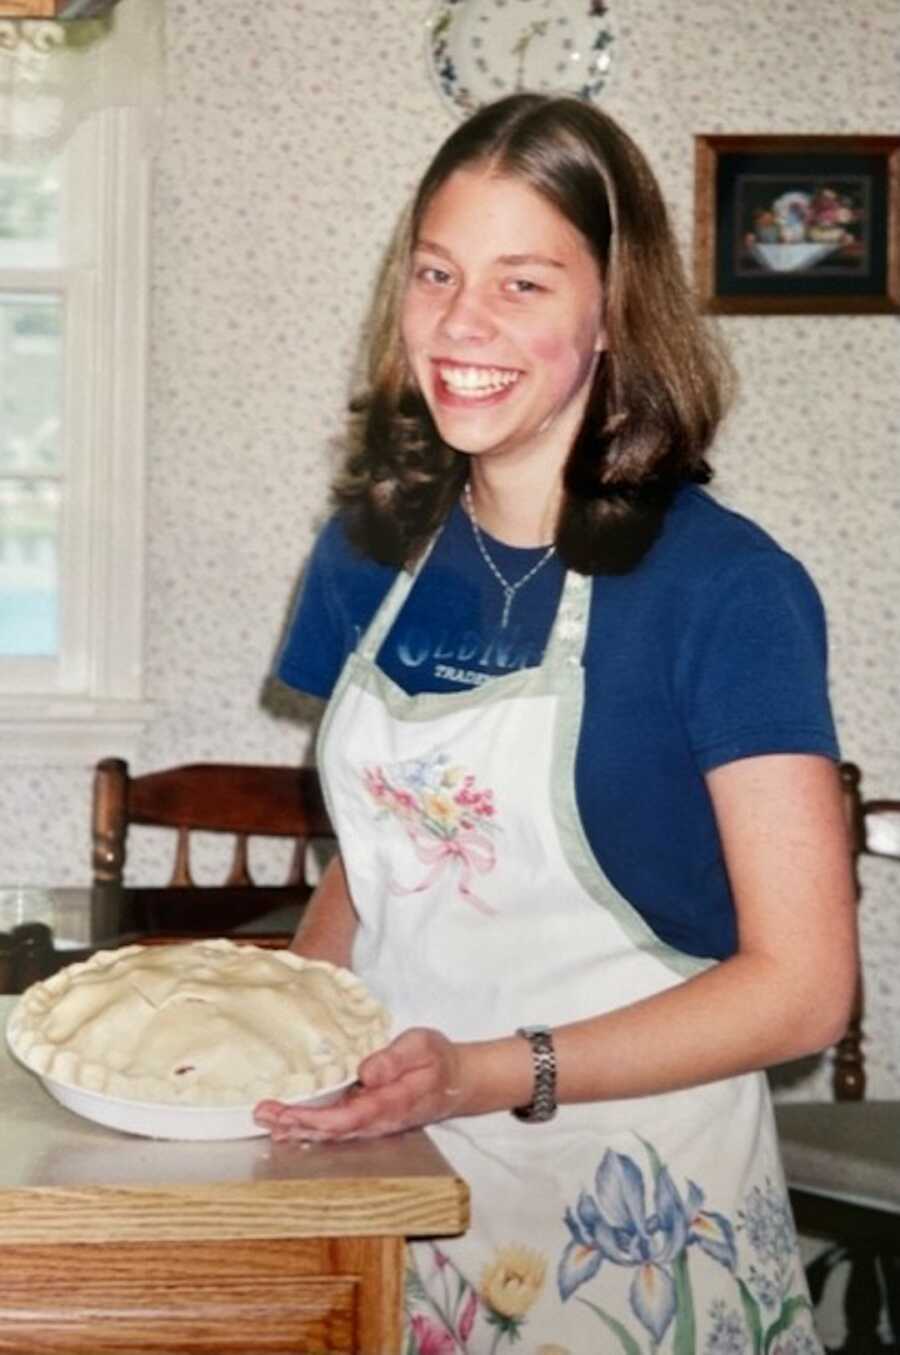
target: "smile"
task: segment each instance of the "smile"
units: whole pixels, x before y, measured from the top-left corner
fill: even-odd
[[[447,391],[454,396],[472,400],[484,399],[507,391],[518,382],[522,373],[512,369],[483,366],[470,366],[437,362],[436,367],[440,380]]]

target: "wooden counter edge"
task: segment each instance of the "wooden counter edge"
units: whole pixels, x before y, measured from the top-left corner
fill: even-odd
[[[438,1178],[422,1177],[284,1180],[194,1185],[114,1186],[40,1186],[0,1190],[0,1236],[5,1244],[171,1240],[393,1236],[451,1236],[465,1231],[469,1220],[469,1190],[464,1181],[450,1174]]]

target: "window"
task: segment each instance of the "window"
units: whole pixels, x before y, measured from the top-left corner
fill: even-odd
[[[146,348],[148,172],[138,111],[119,109],[95,114],[81,124],[57,160],[40,165],[0,165],[0,760],[50,763],[89,762],[112,747],[127,756],[148,714],[141,687],[143,602],[144,403]]]
[[[58,651],[58,553],[61,466],[60,441],[62,418],[62,326],[64,286],[60,269],[60,207],[62,198],[59,165],[52,163],[37,168],[7,169],[0,180],[0,265],[13,274],[0,297],[0,600],[0,654],[4,657],[54,656]],[[34,287],[40,270],[59,279],[56,291],[14,289],[17,266]]]

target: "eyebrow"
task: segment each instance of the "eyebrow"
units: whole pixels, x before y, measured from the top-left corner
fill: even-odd
[[[564,269],[566,264],[549,256],[536,253],[523,253],[502,255],[498,257],[497,262],[505,266],[516,267],[534,265],[550,267],[558,269]],[[436,242],[421,238],[414,243],[414,250],[426,250],[452,262],[452,253]]]
[[[532,253],[499,256],[498,262],[508,266],[539,265],[561,269],[565,269],[565,264],[561,261],[548,256]]]

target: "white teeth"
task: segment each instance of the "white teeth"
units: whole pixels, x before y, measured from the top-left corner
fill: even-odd
[[[440,366],[438,370],[442,380],[455,394],[479,396],[490,393],[494,393],[512,386],[519,378],[520,372],[492,368],[478,367]]]

